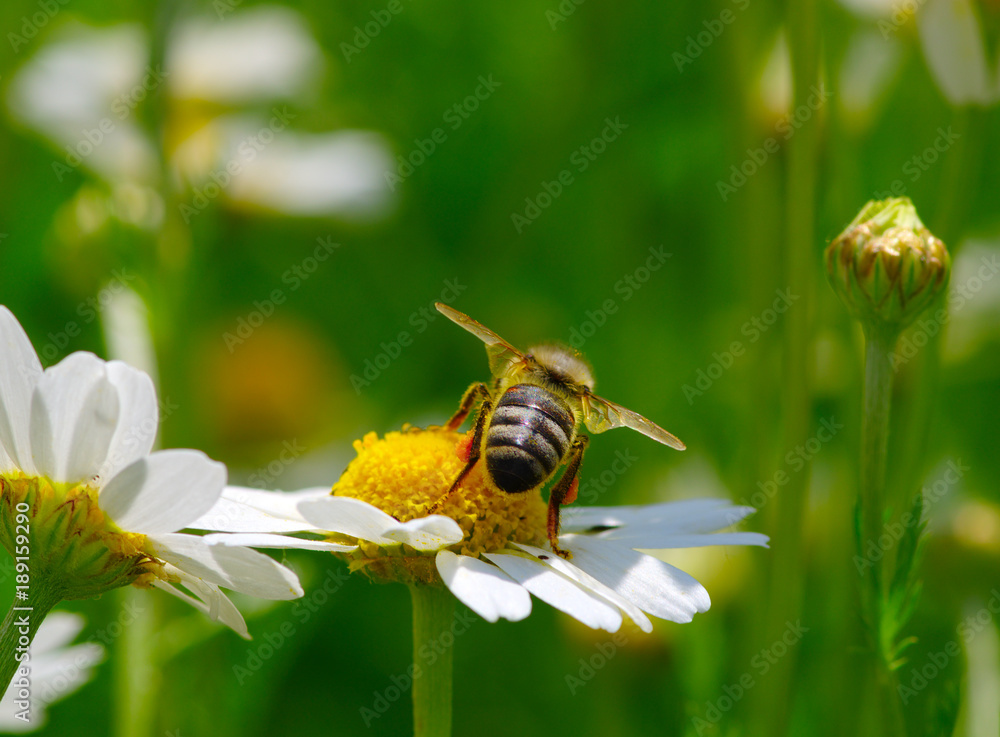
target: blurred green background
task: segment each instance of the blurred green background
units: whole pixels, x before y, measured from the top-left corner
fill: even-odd
[[[1000,252],[998,3],[976,3],[985,75],[978,104],[965,104],[934,67],[934,36],[912,14],[937,12],[942,3],[634,3],[284,2],[13,1],[0,6],[0,89],[4,104],[0,160],[0,298],[20,319],[47,366],[76,349],[141,361],[151,355],[128,325],[133,291],[148,309],[160,389],[163,447],[197,447],[229,465],[231,482],[277,490],[332,484],[353,455],[350,442],[364,433],[444,421],[469,383],[487,376],[482,345],[431,310],[442,298],[522,347],[546,338],[572,342],[594,363],[600,393],[655,420],[688,443],[681,455],[625,430],[594,438],[584,464],[580,503],[622,504],[719,495],[762,508],[745,526],[772,535],[772,550],[700,549],[669,558],[707,585],[714,607],[687,625],[658,622],[651,636],[626,627],[619,643],[540,604],[521,624],[475,622],[455,644],[455,735],[842,734],[874,729],[879,708],[863,657],[852,530],[859,437],[861,336],[825,282],[821,251],[869,198],[905,194],[955,257],[952,285],[969,291],[946,325],[898,371],[888,474],[902,494],[935,487],[952,461],[968,468],[932,502],[923,599],[910,629],[918,638],[900,680],[956,640],[962,647],[906,704],[910,734],[943,734],[957,708],[959,735],[997,734],[1000,648],[992,613],[967,641],[959,624],[1000,598],[1000,523],[995,414],[1000,391],[1000,281],[988,267]],[[124,597],[62,605],[88,618],[81,640],[107,641],[110,656],[90,684],[50,708],[46,735],[128,734],[135,719],[157,735],[407,734],[412,728],[408,693],[367,726],[363,717],[411,663],[409,596],[402,587],[369,585],[330,556],[288,553],[307,590],[304,602],[273,605],[236,598],[256,639],[250,644],[164,596],[138,597],[143,615],[126,636],[108,638]],[[129,651],[136,641],[150,643],[159,665],[132,677],[156,690],[151,713],[130,716]],[[844,425],[831,439],[797,453],[827,420]],[[625,450],[639,458],[623,475],[599,480]],[[795,100],[789,50],[808,76]],[[773,657],[788,622],[806,631]],[[605,667],[585,669],[612,642]],[[974,64],[945,52],[941,65]]]

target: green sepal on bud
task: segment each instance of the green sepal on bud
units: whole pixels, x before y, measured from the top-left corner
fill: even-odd
[[[826,249],[825,257],[828,276],[833,287],[847,307],[852,316],[861,321],[865,327],[899,332],[912,322],[945,288],[950,274],[951,260],[944,243],[933,235],[920,220],[910,199],[904,197],[869,201],[852,222]]]
[[[149,586],[157,578],[163,578],[163,564],[145,552],[146,536],[121,531],[98,507],[97,491],[86,486],[55,483],[45,478],[22,476],[12,478],[0,476],[0,542],[15,561],[15,571],[24,576],[30,592],[41,586],[57,598],[66,600],[92,598],[125,585]]]

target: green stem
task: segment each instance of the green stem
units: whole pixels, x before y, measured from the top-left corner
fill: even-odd
[[[890,358],[899,334],[895,328],[871,325],[865,327],[866,349],[863,400],[860,503],[861,515],[861,538],[859,542],[859,555],[865,556],[870,543],[878,544],[888,514],[885,475],[892,393],[893,373]],[[881,693],[884,735],[906,735],[906,728],[891,661],[893,644],[883,636],[883,607],[887,599],[886,582],[892,580],[888,554],[877,561],[870,561],[868,573],[862,581],[862,598],[871,633],[877,682]]]
[[[875,327],[865,327],[866,349],[863,400],[861,465],[861,500],[863,520],[862,531],[863,548],[870,541],[876,541],[881,534],[881,527],[884,522],[883,515],[886,508],[885,473],[893,376],[890,358],[898,333],[894,330]]]
[[[452,684],[453,668],[452,647],[445,648],[438,658],[430,662],[419,653],[429,643],[441,640],[442,634],[451,627],[454,614],[455,600],[447,588],[414,584],[410,586],[413,607],[414,651],[413,694],[415,737],[450,737],[452,717]]]
[[[20,603],[16,597],[0,629],[0,683],[3,683],[6,691],[21,664],[21,660],[34,638],[42,622],[55,605],[61,601],[61,596],[48,588],[43,580],[31,580],[30,599]],[[33,668],[28,660],[28,667]]]
[[[140,613],[130,624],[122,629],[121,640],[114,645],[113,676],[115,694],[113,716],[114,734],[120,737],[148,737],[153,734],[157,700],[160,690],[160,671],[154,651],[156,632],[155,600],[150,592],[127,586],[114,592],[120,612],[136,611]]]
[[[785,230],[782,257],[784,283],[797,300],[784,315],[780,399],[782,423],[779,445],[782,454],[808,442],[813,408],[809,364],[814,333],[812,321],[815,273],[819,258],[815,227],[817,164],[821,123],[817,115],[788,138],[784,210]],[[792,473],[775,500],[773,540],[778,541],[770,558],[769,598],[760,646],[780,640],[789,621],[794,622],[801,618],[805,573],[804,529],[809,472]],[[822,43],[816,0],[791,0],[785,5],[793,82],[792,110],[807,103],[819,83],[819,56]],[[796,653],[792,650],[774,665],[762,690],[749,733],[786,735],[796,694]]]

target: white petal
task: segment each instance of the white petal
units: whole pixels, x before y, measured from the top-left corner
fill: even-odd
[[[295,491],[287,491],[267,490],[229,485],[224,489],[223,497],[255,507],[272,515],[292,520],[306,521],[298,510],[298,504],[303,501],[324,498],[332,495],[330,486],[312,487]]]
[[[517,621],[529,616],[531,609],[531,599],[527,591],[496,567],[477,559],[442,550],[436,555],[436,566],[444,582],[454,595],[467,606],[489,622],[495,622],[500,618]]]
[[[623,618],[620,610],[600,597],[588,591],[569,578],[527,555],[509,553],[485,554],[484,556],[531,593],[552,606],[566,613],[592,628],[615,632],[620,628]]]
[[[318,529],[345,534],[381,545],[394,545],[398,543],[383,536],[384,531],[399,525],[398,520],[379,509],[363,501],[348,497],[327,496],[321,499],[301,502],[298,508],[303,517]]]
[[[661,561],[635,551],[617,542],[598,539],[585,535],[566,535],[560,537],[560,545],[572,552],[574,564],[654,616],[677,622],[690,622],[695,613],[707,611],[710,606],[710,598],[704,587],[689,575]]]
[[[561,528],[567,531],[576,531],[596,526],[611,527],[644,523],[652,519],[664,521],[675,516],[683,516],[699,511],[706,511],[723,507],[730,504],[727,500],[702,498],[645,505],[612,506],[608,507],[567,507],[561,511]]]
[[[917,14],[918,30],[926,61],[938,85],[948,100],[954,105],[973,103],[989,104],[993,98],[980,24],[970,0],[927,0],[926,4]]]
[[[705,533],[729,527],[755,511],[752,507],[732,505],[730,501],[723,499],[692,499],[651,505],[613,507],[591,507],[565,508],[562,513],[562,529],[566,532],[584,532],[594,527],[613,527],[634,526],[656,528],[666,532]]]
[[[515,546],[534,556],[548,566],[565,575],[590,591],[598,595],[618,607],[644,632],[652,632],[653,627],[651,622],[642,610],[631,601],[596,579],[588,573],[564,559],[555,554],[551,551],[524,544],[514,543]]]
[[[39,381],[32,399],[30,432],[32,457],[37,471],[55,481],[82,482],[98,474],[106,459],[110,443],[118,423],[119,411],[118,392],[108,378],[105,362],[89,352],[76,352],[45,371]]]
[[[315,530],[316,526],[304,520],[298,512],[296,505],[301,497],[295,493],[254,491],[254,494],[275,497],[273,501],[278,503],[258,507],[259,499],[251,497],[235,487],[226,487],[218,501],[210,510],[193,522],[188,523],[187,528],[225,532],[297,532]],[[267,506],[274,507],[288,506],[288,510],[276,511],[268,511]],[[251,501],[242,501],[247,497]],[[325,496],[330,493],[326,489]],[[287,501],[283,497],[290,497]]]
[[[174,571],[182,580],[183,584],[199,597],[197,599],[166,582],[159,580],[152,582],[155,586],[181,599],[204,613],[214,621],[218,621],[228,626],[245,639],[251,640],[245,621],[235,605],[215,586],[207,583],[185,573]]]
[[[680,534],[664,532],[649,528],[635,528],[627,527],[596,535],[595,539],[613,540],[633,548],[654,549],[666,549],[689,548],[723,545],[753,545],[768,547],[769,538],[761,533],[751,532],[737,532],[706,534]]]
[[[42,374],[42,367],[28,337],[15,317],[5,306],[0,305],[0,474],[17,467],[29,474],[34,474],[35,470],[31,458],[29,429],[31,412],[31,401],[34,389]]]
[[[101,469],[100,476],[105,480],[110,479],[120,470],[151,452],[157,432],[159,419],[156,393],[151,378],[146,374],[120,361],[112,361],[107,364],[107,376],[118,392],[120,409],[118,423],[110,443],[105,463]]]
[[[318,530],[315,525],[306,521],[297,508],[301,501],[330,497],[330,487],[314,487],[292,492],[274,491],[238,486],[225,486],[219,505],[190,526],[199,529],[240,532],[290,532]]]
[[[303,596],[303,590],[296,575],[291,571],[266,555],[247,548],[208,544],[201,538],[193,535],[175,534],[149,535],[149,540],[155,555],[180,569],[211,583],[259,598],[271,600],[286,600]]]
[[[183,528],[211,509],[220,496],[226,480],[226,469],[224,465],[213,461],[200,451],[188,450],[165,450],[156,452],[129,465],[108,481],[98,496],[100,506],[123,530],[148,534],[172,532]]]
[[[385,538],[396,543],[406,543],[417,550],[426,551],[437,550],[460,542],[464,537],[464,533],[456,521],[450,518],[439,515],[432,515],[427,517],[411,520],[404,523],[395,522],[393,526],[382,533]]]
[[[283,535],[260,533],[212,533],[199,538],[211,545],[222,545],[261,548],[303,549],[336,552],[352,552],[357,550],[357,545],[347,545],[319,540],[310,540]]]
[[[437,550],[463,540],[464,533],[454,520],[436,514],[403,523],[372,505],[358,499],[326,495],[321,498],[301,502],[298,507],[301,514],[318,529],[347,535],[388,547],[406,543],[419,550]]]
[[[18,468],[20,464],[14,461],[7,453],[1,441],[0,443],[0,474],[4,474]],[[0,413],[2,413],[2,408],[0,408]]]

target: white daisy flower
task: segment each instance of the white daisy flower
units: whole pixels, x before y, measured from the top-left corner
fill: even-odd
[[[642,551],[721,545],[767,545],[768,537],[755,532],[720,532],[755,511],[720,499],[700,499],[643,506],[564,509],[558,545],[572,555],[569,561],[553,553],[546,534],[546,506],[538,490],[515,496],[494,490],[474,468],[459,491],[439,505],[440,514],[427,515],[464,465],[458,447],[467,436],[441,429],[388,434],[380,440],[373,432],[355,444],[358,454],[333,489],[309,489],[291,494],[227,487],[219,504],[191,527],[236,533],[204,537],[210,544],[267,547],[301,547],[331,551],[348,559],[352,571],[360,570],[373,577],[415,584],[444,584],[457,598],[488,621],[525,619],[531,611],[531,594],[593,628],[616,632],[626,616],[647,633],[653,629],[649,616],[685,623],[711,606],[708,593],[692,576]],[[317,532],[325,539],[302,540],[290,533]]]
[[[30,650],[30,687],[26,705],[22,690],[15,681],[7,690],[0,702],[0,731],[7,733],[24,733],[34,731],[44,726],[47,720],[45,709],[52,703],[68,696],[92,679],[94,667],[103,661],[105,653],[101,645],[91,642],[69,646],[84,628],[84,619],[80,615],[66,612],[53,612],[40,626]]]
[[[198,451],[173,449],[151,452],[158,427],[157,397],[149,376],[119,361],[105,362],[92,354],[78,351],[44,372],[27,336],[10,310],[0,305],[0,540],[15,559],[27,557],[30,582],[26,589],[29,604],[53,606],[59,599],[89,598],[124,585],[155,586],[177,596],[249,638],[244,619],[219,587],[266,599],[287,600],[304,593],[294,573],[265,555],[245,547],[209,545],[200,537],[178,532],[216,505],[227,479],[226,468]],[[28,526],[27,535],[17,526]]]

